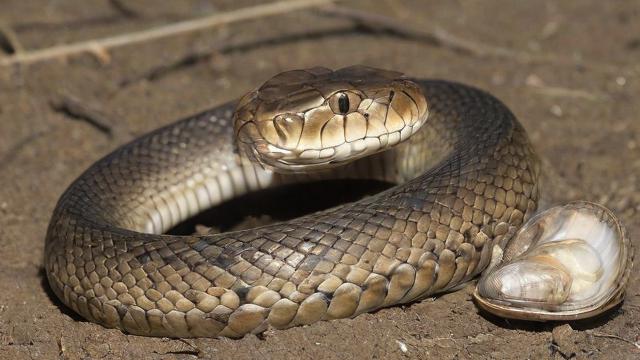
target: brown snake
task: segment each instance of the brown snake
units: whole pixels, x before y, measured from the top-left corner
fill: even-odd
[[[53,214],[46,238],[45,264],[48,281],[57,296],[68,306],[90,321],[133,334],[176,337],[237,337],[271,328],[285,328],[329,319],[346,318],[384,307],[415,301],[458,286],[482,272],[491,260],[493,244],[503,245],[537,207],[539,165],[521,125],[501,102],[481,90],[450,82],[404,78],[398,73],[357,66],[332,72],[322,68],[284,72],[240,100],[188,118],[152,132],[114,151],[85,171],[61,197]],[[247,230],[211,235],[175,236],[160,234],[183,220],[214,205],[246,193],[283,184],[326,178],[367,178],[399,183],[395,187],[361,200],[285,222]],[[299,175],[289,173],[300,164],[289,155],[300,152],[316,167],[346,162],[345,149],[355,149],[357,161]],[[238,148],[264,163],[266,168],[241,156]],[[271,171],[277,161],[286,163],[284,174]],[[415,130],[412,137],[387,151],[378,150],[404,139]],[[426,124],[416,131],[429,109]],[[276,155],[266,154],[267,149],[280,149]]]

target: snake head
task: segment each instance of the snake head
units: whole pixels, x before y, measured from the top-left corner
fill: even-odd
[[[428,113],[426,100],[419,86],[405,77],[402,73],[363,66],[352,66],[333,71],[322,67],[283,72],[266,81],[263,85],[247,94],[239,101],[234,116],[235,138],[243,155],[281,173],[321,169],[346,163],[383,150],[407,139],[425,123]]]

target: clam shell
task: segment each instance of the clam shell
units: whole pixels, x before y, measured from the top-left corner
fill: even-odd
[[[597,315],[620,303],[623,299],[633,261],[633,249],[624,229],[612,212],[600,205],[584,201],[577,201],[543,211],[528,221],[505,248],[502,263],[487,271],[478,282],[474,296],[478,305],[485,310],[503,317],[539,321],[580,319]]]

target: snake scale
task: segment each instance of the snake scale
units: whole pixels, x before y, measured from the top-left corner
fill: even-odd
[[[484,91],[452,82],[402,78],[415,84],[422,95],[406,94],[417,108],[427,104],[429,115],[425,124],[408,140],[388,150],[328,170],[299,174],[279,173],[245,159],[237,149],[233,120],[236,107],[241,111],[245,103],[231,102],[163,127],[117,149],[86,170],[61,196],[51,220],[46,239],[45,266],[50,286],[63,303],[88,320],[133,334],[174,337],[237,337],[271,328],[281,329],[330,319],[347,318],[384,307],[415,301],[456,287],[482,272],[491,261],[493,244],[503,245],[537,207],[539,165],[524,130],[506,106]],[[251,191],[325,178],[366,178],[398,183],[392,188],[357,201],[281,223],[221,234],[177,236],[161,234],[176,224],[205,209]],[[367,94],[369,78],[399,77],[394,73],[358,66],[335,71],[313,69],[296,73],[316,82],[328,76],[346,90]],[[282,99],[295,99],[296,83],[280,76]],[[319,104],[327,104],[326,90],[313,85]],[[342,94],[335,106],[346,115],[349,105]],[[385,107],[394,101],[392,90]]]

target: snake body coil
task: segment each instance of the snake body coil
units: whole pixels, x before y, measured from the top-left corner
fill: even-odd
[[[238,337],[272,328],[285,328],[327,319],[346,318],[384,307],[413,301],[453,288],[480,273],[490,263],[493,244],[503,244],[537,207],[538,163],[521,125],[504,105],[483,91],[444,81],[414,80],[424,94],[430,111],[428,122],[407,141],[390,150],[360,159],[348,165],[306,175],[278,174],[242,159],[237,150],[231,118],[236,104],[227,104],[162,128],[121,147],[92,166],[73,183],[58,202],[46,237],[45,264],[48,281],[59,299],[88,320],[133,334],[176,337]],[[325,178],[372,178],[401,184],[359,201],[281,223],[230,233],[187,236],[160,235],[167,229],[202,210],[247,192],[287,183]]]

